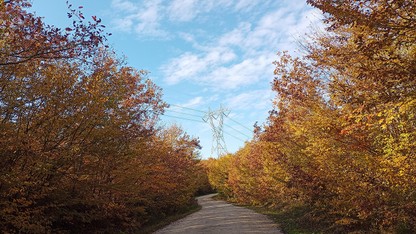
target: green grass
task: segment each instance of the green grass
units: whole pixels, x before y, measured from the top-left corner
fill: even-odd
[[[194,205],[188,209],[183,212],[173,215],[172,215],[160,220],[158,220],[141,228],[142,229],[136,233],[138,234],[147,234],[152,233],[168,225],[173,222],[183,218],[195,212],[199,211],[202,207],[199,205]]]

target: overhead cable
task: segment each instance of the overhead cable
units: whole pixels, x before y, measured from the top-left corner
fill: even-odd
[[[169,105],[177,107],[184,109],[186,109],[202,113],[206,114],[206,111],[203,111],[191,108],[178,105],[172,104]]]
[[[246,136],[246,137],[250,138],[250,136],[248,136],[248,135],[233,127],[224,123],[224,125],[228,127],[241,134],[242,135]]]
[[[229,116],[226,117],[235,123],[241,126],[251,132],[254,130],[250,129],[242,124],[233,119]]]
[[[190,116],[195,117],[197,117],[201,119],[204,118],[202,116],[191,114],[183,112],[173,110],[169,109],[164,110],[167,111],[168,111],[176,113]]]
[[[243,142],[246,142],[246,140],[244,140],[231,134],[224,131],[222,132],[225,133],[225,134],[230,136],[234,138]]]
[[[202,123],[206,123],[200,120],[190,119],[182,117],[169,115],[165,114],[162,115],[164,116],[174,118],[185,120],[186,120]]]

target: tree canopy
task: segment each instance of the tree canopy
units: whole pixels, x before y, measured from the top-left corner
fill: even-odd
[[[416,228],[416,170],[416,69],[416,14],[414,1],[380,1],[372,0],[352,1],[308,0],[309,4],[324,12],[327,29],[309,36],[313,39],[304,46],[305,57],[293,57],[288,53],[279,53],[272,88],[277,94],[267,123],[259,130],[255,139],[234,155],[220,159],[211,165],[213,173],[222,178],[210,176],[214,186],[231,199],[244,203],[275,207],[303,205],[310,208],[309,220],[322,220],[328,224],[327,232],[349,232],[354,231],[369,232],[414,232]]]
[[[9,233],[20,232],[36,233],[72,231],[77,232],[134,231],[148,223],[179,211],[194,203],[193,197],[198,188],[198,179],[202,170],[198,157],[199,142],[182,131],[179,127],[163,128],[158,126],[159,116],[168,105],[162,100],[161,89],[146,76],[146,72],[129,67],[106,46],[106,37],[101,20],[94,16],[89,22],[79,10],[69,5],[68,17],[75,20],[69,28],[61,29],[43,23],[42,19],[25,10],[31,5],[27,0],[1,2],[0,22],[0,229]]]

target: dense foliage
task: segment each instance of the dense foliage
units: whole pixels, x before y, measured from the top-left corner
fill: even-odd
[[[407,0],[394,1],[380,0],[347,1],[309,0],[308,3],[324,12],[327,29],[312,36],[312,42],[305,46],[306,56],[296,59],[285,53],[280,53],[276,62],[275,77],[272,87],[277,94],[268,122],[257,134],[255,139],[235,154],[211,161],[209,175],[213,185],[221,192],[233,200],[244,203],[274,207],[305,205],[311,208],[310,219],[323,220],[329,224],[328,232],[362,231],[367,232],[416,232],[416,15],[415,2]]]
[[[193,202],[193,198],[201,172],[196,152],[199,148],[198,141],[190,137],[176,126],[165,128],[156,127],[158,118],[167,105],[161,99],[161,90],[146,77],[146,73],[124,65],[104,44],[106,38],[100,20],[96,16],[88,23],[79,10],[70,9],[68,16],[74,20],[73,25],[63,30],[44,24],[41,19],[26,11],[30,5],[28,0],[15,0],[0,4],[0,230],[7,233],[44,233],[70,230],[74,232],[102,232],[106,230],[132,231],[151,221],[179,211]]]

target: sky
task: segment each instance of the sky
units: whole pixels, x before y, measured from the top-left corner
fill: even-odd
[[[305,40],[305,34],[309,33],[320,24],[321,13],[307,5],[305,0],[83,0],[68,0],[75,7],[81,6],[85,17],[98,16],[106,27],[106,32],[113,34],[108,39],[108,43],[119,56],[125,56],[127,64],[139,70],[143,69],[149,72],[148,78],[152,79],[163,91],[163,99],[171,106],[161,118],[161,125],[179,124],[189,135],[199,138],[202,147],[201,154],[202,158],[217,157],[217,153],[212,151],[213,133],[207,112],[212,111],[214,118],[214,126],[218,127],[219,119],[215,113],[223,112],[223,133],[225,146],[228,152],[234,153],[253,137],[253,125],[257,122],[260,126],[267,121],[268,113],[272,108],[272,101],[276,95],[271,88],[271,83],[274,77],[274,61],[278,59],[277,52],[284,51],[297,55],[303,53],[299,49],[299,42]],[[68,26],[72,22],[66,17],[67,8],[65,0],[32,0],[32,9],[37,15],[43,17],[46,23],[62,28]]]

